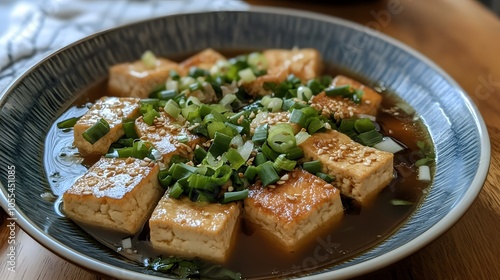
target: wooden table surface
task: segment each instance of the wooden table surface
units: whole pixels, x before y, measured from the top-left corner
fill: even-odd
[[[411,0],[347,1],[343,4],[324,4],[317,1],[253,1],[247,1],[252,4],[279,6],[309,10],[345,18],[377,29],[409,45],[424,54],[440,66],[454,78],[474,100],[486,122],[492,145],[492,160],[488,176],[480,195],[465,215],[448,231],[429,245],[412,255],[388,267],[356,279],[500,279],[500,106],[500,20],[476,1],[468,0]],[[42,279],[46,280],[67,279],[107,279],[80,268],[62,259],[40,245],[24,232],[17,227],[17,265],[15,274],[4,269],[0,270],[0,279]],[[9,230],[5,214],[2,209],[0,233],[0,268],[5,268],[8,250],[7,241]]]

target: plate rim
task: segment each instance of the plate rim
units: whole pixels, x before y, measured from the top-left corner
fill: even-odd
[[[473,100],[450,75],[434,62],[418,51],[402,42],[379,31],[349,20],[316,12],[287,8],[250,5],[252,6],[230,9],[220,9],[198,10],[158,16],[105,29],[86,36],[70,44],[52,51],[24,71],[8,84],[0,94],[0,108],[3,106],[10,92],[28,75],[35,69],[51,58],[64,51],[91,39],[118,30],[169,17],[208,13],[240,12],[276,14],[304,18],[341,25],[378,38],[405,51],[433,69],[447,81],[464,98],[465,104],[473,114],[480,139],[480,158],[475,175],[469,187],[460,200],[452,206],[453,211],[448,212],[445,216],[423,233],[401,246],[395,249],[369,260],[351,266],[314,275],[307,275],[302,279],[330,279],[334,277],[341,279],[363,275],[385,267],[398,261],[412,254],[434,241],[452,227],[465,213],[476,199],[482,189],[488,173],[491,160],[491,149],[489,136],[485,122]],[[33,224],[30,218],[18,210],[17,204],[15,210],[18,225],[31,237],[44,247],[58,256],[71,263],[91,271],[123,279],[170,279],[162,277],[132,271],[103,262],[81,253],[61,243],[54,238],[43,233],[41,229]],[[8,214],[6,190],[1,183],[0,201],[4,209]]]

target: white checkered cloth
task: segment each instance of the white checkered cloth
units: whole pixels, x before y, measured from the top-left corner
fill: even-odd
[[[124,24],[159,16],[184,12],[204,10],[222,10],[234,9],[248,6],[248,4],[235,0],[117,0],[35,0],[27,1],[1,0],[0,5],[0,63],[0,92],[4,91],[9,84],[27,69],[46,56],[58,49],[95,32]]]

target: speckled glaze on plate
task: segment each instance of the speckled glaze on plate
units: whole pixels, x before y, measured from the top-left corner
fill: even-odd
[[[57,254],[86,268],[117,278],[148,279],[165,276],[151,271],[120,256],[96,241],[68,220],[57,215],[53,204],[41,198],[40,194],[50,190],[42,159],[46,134],[54,120],[72,104],[77,93],[106,77],[108,66],[121,62],[135,60],[147,49],[166,57],[210,47],[221,49],[249,49],[311,47],[317,48],[325,60],[374,81],[380,81],[415,108],[427,126],[436,149],[436,172],[432,186],[424,202],[409,220],[396,232],[378,245],[353,259],[304,277],[311,279],[326,279],[354,277],[388,265],[409,255],[441,235],[461,217],[477,196],[486,177],[490,159],[490,145],[484,122],[474,104],[451,78],[426,58],[395,40],[359,25],[335,18],[317,14],[292,10],[253,7],[244,11],[223,11],[182,14],[153,19],[113,29],[93,35],[56,52],[33,67],[16,80],[0,97],[0,140],[2,144],[0,168],[5,175],[8,166],[16,165],[15,211],[18,224],[36,240]],[[2,173],[0,199],[3,209],[9,210],[7,195],[7,178]]]

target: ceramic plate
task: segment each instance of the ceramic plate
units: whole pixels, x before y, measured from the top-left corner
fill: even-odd
[[[67,219],[62,218],[55,213],[53,203],[41,198],[41,194],[50,190],[47,174],[43,165],[44,141],[50,126],[72,103],[81,91],[104,78],[110,65],[137,59],[146,48],[167,57],[211,47],[217,49],[249,49],[313,47],[319,50],[325,60],[374,81],[379,81],[415,108],[427,127],[436,148],[436,171],[432,186],[425,200],[408,221],[392,235],[373,248],[346,262],[308,275],[312,279],[328,279],[360,275],[390,264],[414,252],[439,236],[454,224],[466,211],[479,193],[486,176],[490,158],[490,146],[485,125],[477,109],[457,83],[430,61],[410,48],[388,37],[347,21],[322,15],[291,10],[262,8],[255,7],[244,11],[203,12],[162,17],[113,29],[90,36],[54,53],[30,69],[12,84],[1,96],[0,124],[2,151],[0,158],[0,169],[5,173],[9,166],[15,166],[15,213],[18,224],[36,240],[57,254],[84,267],[118,278],[143,279],[160,275],[121,257],[116,253],[97,242]],[[6,211],[14,210],[8,202],[8,177],[2,174],[0,202]]]

